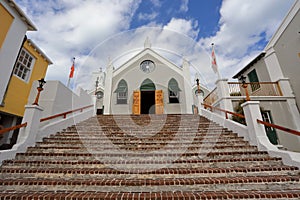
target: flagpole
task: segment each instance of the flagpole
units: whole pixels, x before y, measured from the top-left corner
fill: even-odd
[[[67,83],[67,87],[69,88],[70,82],[70,78],[71,80],[70,76]]]

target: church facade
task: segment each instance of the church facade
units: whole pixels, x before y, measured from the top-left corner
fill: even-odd
[[[93,79],[97,86],[95,90],[91,91],[91,94],[95,94],[96,98],[96,107],[102,111],[98,113],[109,114],[178,114],[180,113],[191,114],[195,112],[195,105],[197,105],[195,94],[196,87],[191,81],[190,65],[187,60],[183,59],[181,66],[177,66],[173,63],[152,49],[147,38],[143,50],[116,69],[109,63],[105,72],[93,72]],[[201,86],[201,95],[207,94],[209,90]]]

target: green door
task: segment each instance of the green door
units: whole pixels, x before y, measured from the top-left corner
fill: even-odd
[[[278,140],[277,136],[276,131],[275,129],[271,127],[265,126],[266,133],[269,140],[272,144],[276,145],[278,144]],[[262,115],[263,121],[270,123],[274,123],[273,122],[270,111],[262,111]]]

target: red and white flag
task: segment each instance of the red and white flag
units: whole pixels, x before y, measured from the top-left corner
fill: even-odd
[[[216,59],[214,48],[214,44],[212,44],[212,68],[215,73],[218,73],[218,68],[217,64]]]
[[[75,69],[75,58],[73,58],[73,62],[71,68],[69,76],[69,78],[73,78]]]

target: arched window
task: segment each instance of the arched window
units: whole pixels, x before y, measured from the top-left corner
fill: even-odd
[[[168,85],[169,101],[169,103],[179,103],[179,92],[181,91],[176,80],[173,78],[169,81]]]
[[[117,104],[127,104],[128,90],[127,84],[125,80],[122,79],[118,84],[118,86],[116,90],[115,89],[115,93],[117,93]]]

